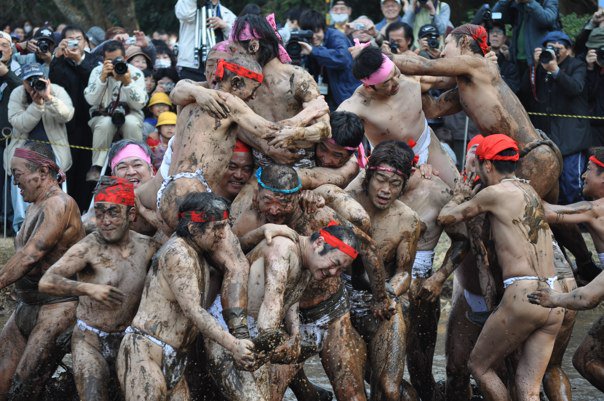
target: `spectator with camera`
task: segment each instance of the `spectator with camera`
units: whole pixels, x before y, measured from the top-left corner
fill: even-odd
[[[417,49],[419,55],[425,58],[432,59],[436,59],[440,57],[441,51],[441,42],[439,33],[437,28],[434,25],[428,24],[421,27],[418,32],[418,38],[417,42],[419,45]]]
[[[592,116],[604,116],[604,78],[602,74],[604,74],[604,27],[597,27],[592,29],[586,43],[587,52],[586,56],[587,74],[588,99]],[[604,121],[595,119],[590,121],[593,146],[604,146]]]
[[[517,63],[520,76],[523,76],[526,70],[533,65],[533,49],[540,47],[541,39],[550,31],[557,29],[562,29],[559,23],[558,4],[558,0],[499,0],[493,8],[492,12],[501,12],[503,18],[502,22],[513,25],[511,48],[512,60]]]
[[[381,0],[381,10],[384,17],[380,22],[376,24],[376,28],[380,33],[385,32],[386,27],[390,24],[396,22],[402,22],[401,12],[403,8],[402,7],[401,0]]]
[[[563,157],[563,168],[560,180],[559,204],[573,203],[581,199],[581,177],[586,165],[585,152],[591,144],[589,122],[584,118],[549,116],[555,114],[585,116],[588,112],[585,63],[572,55],[571,40],[563,31],[551,31],[543,38],[542,47],[534,48],[533,59],[534,68],[524,75],[522,88],[523,94],[527,102],[527,110],[547,114],[543,116],[531,116],[534,126],[544,132],[559,148]]]
[[[330,20],[332,24],[331,28],[332,27],[340,31],[341,32],[345,33],[346,25],[349,21],[352,13],[352,8],[346,1],[342,0],[333,1],[333,5],[330,10]]]
[[[366,16],[360,16],[350,23],[346,24],[346,33],[350,39],[350,44],[354,43],[354,39],[358,39],[360,43],[365,43],[370,42],[374,45],[378,45],[376,41],[378,36],[378,32],[375,27],[373,21]]]
[[[86,176],[87,181],[96,181],[100,178],[101,168],[106,162],[107,150],[119,128],[124,138],[142,141],[143,109],[148,100],[143,73],[135,67],[126,63],[124,59],[125,53],[122,43],[118,41],[110,41],[104,44],[104,62],[92,71],[89,81],[84,93],[87,101],[91,106],[90,112],[92,117],[88,123],[93,132],[93,144],[92,165]]]
[[[382,45],[382,51],[387,54],[389,53],[394,54],[401,54],[412,51],[411,50],[414,39],[412,28],[408,24],[401,22],[393,22],[395,23],[389,24],[385,31],[385,39]]]
[[[50,64],[52,60],[54,48],[56,44],[53,32],[50,26],[43,26],[34,33],[33,38],[25,42],[18,43],[14,46],[19,53],[13,56],[18,63],[22,66],[33,63],[39,63],[45,76],[48,76]]]
[[[331,110],[335,110],[344,100],[348,99],[360,84],[352,75],[352,56],[348,50],[350,43],[344,34],[334,28],[327,28],[323,14],[314,10],[306,10],[300,17],[300,27],[305,30],[309,30],[313,32],[311,43],[299,42],[302,47],[302,55],[308,56],[307,61],[308,70],[315,78],[319,86],[320,92],[325,96]]]
[[[403,7],[404,13],[402,21],[413,27],[414,36],[417,38],[414,44],[416,48],[420,48],[419,39],[419,32],[421,28],[427,25],[431,25],[435,27],[439,36],[445,35],[447,27],[451,25],[450,18],[450,8],[447,3],[437,0],[403,0]]]
[[[69,143],[73,145],[88,147],[92,146],[92,132],[88,126],[89,114],[89,106],[84,96],[84,91],[88,83],[91,72],[97,66],[97,60],[85,50],[87,44],[85,32],[80,28],[75,26],[67,26],[62,33],[61,39],[55,52],[55,57],[51,63],[49,77],[52,82],[63,87],[70,97],[75,110],[73,119],[68,122],[66,126]],[[91,153],[87,150],[72,148],[70,150],[74,167],[67,172],[68,192],[78,204],[80,210],[86,210],[90,201],[91,193],[93,188],[86,184],[86,170],[91,164]]]
[[[64,171],[68,171],[72,165],[72,159],[70,154],[66,123],[73,118],[74,110],[70,97],[62,87],[56,84],[51,84],[50,80],[45,77],[42,67],[36,62],[22,67],[21,73],[22,85],[13,90],[10,96],[8,107],[8,115],[9,121],[13,128],[11,139],[4,153],[4,167],[10,174],[10,162],[17,147],[22,147],[27,140],[43,141],[51,144],[56,157],[58,166]],[[11,194],[14,213],[13,226],[15,232],[17,232],[24,218],[26,206],[18,188],[12,183]]]
[[[502,77],[506,83],[515,94],[520,90],[520,76],[516,64],[511,60],[511,56],[507,38],[505,25],[499,21],[493,21],[491,24],[491,28],[489,31],[489,39],[492,51],[496,53],[497,57],[497,62]]]

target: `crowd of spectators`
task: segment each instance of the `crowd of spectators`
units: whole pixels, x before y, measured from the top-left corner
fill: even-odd
[[[175,134],[176,116],[169,94],[180,79],[205,80],[203,59],[195,43],[197,0],[177,0],[174,12],[181,25],[178,34],[165,32],[160,27],[149,36],[141,31],[129,32],[121,27],[83,27],[50,24],[40,25],[28,20],[0,30],[0,126],[11,139],[4,142],[3,167],[8,168],[12,150],[27,139],[50,142],[58,159],[58,165],[67,172],[66,190],[76,199],[81,210],[88,208],[93,188],[100,175],[108,172],[107,153],[111,143],[121,138],[148,143],[151,150],[153,166],[158,169],[170,138]],[[577,117],[554,117],[559,114],[604,116],[604,10],[596,11],[577,38],[568,37],[561,26],[557,0],[501,0],[482,9],[473,21],[487,25],[491,46],[505,82],[520,98],[528,112],[540,113],[531,117],[535,125],[558,146],[564,158],[560,202],[571,203],[580,199],[581,175],[585,168],[588,147],[604,144],[604,122]],[[356,41],[379,46],[386,55],[413,52],[427,58],[439,58],[447,35],[452,29],[450,5],[438,0],[379,0],[383,19],[375,22],[365,15],[357,15],[348,1],[332,1],[327,20],[324,12],[297,6],[291,8],[278,28],[284,42],[299,41],[298,62],[313,75],[333,111],[361,85],[351,73],[352,56],[348,49]],[[463,113],[429,121],[437,134],[451,149],[451,155],[461,163],[465,141],[477,133]],[[217,42],[228,38],[237,15],[218,0],[212,0],[208,27],[214,30]],[[27,206],[9,182],[9,222],[17,230]],[[250,2],[239,15],[261,13],[261,8]],[[299,35],[301,29],[312,31],[312,37]]]

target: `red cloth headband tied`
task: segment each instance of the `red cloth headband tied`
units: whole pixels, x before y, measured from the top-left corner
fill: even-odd
[[[223,59],[219,59],[216,69],[215,75],[218,81],[223,79],[224,73],[225,68],[239,76],[251,79],[261,83],[263,82],[263,76],[262,74],[251,71],[248,69],[237,64],[232,63],[228,62]]]
[[[20,148],[16,148],[14,153],[14,157],[21,158],[32,162],[42,167],[46,167],[56,172],[57,174],[57,180],[60,185],[65,181],[66,177],[65,173],[61,169],[54,161],[39,153],[28,149]]]
[[[124,178],[113,177],[109,177],[108,180],[113,180],[112,184],[105,186],[100,186],[97,190],[97,192],[94,198],[95,203],[100,202],[104,202],[124,205],[129,206],[135,206],[135,197],[133,184]]]
[[[229,213],[226,209],[222,214],[221,218],[217,218],[213,216],[209,216],[204,212],[188,211],[179,213],[179,218],[184,218],[188,219],[192,222],[198,223],[213,222],[227,220],[229,217]]]
[[[242,153],[251,153],[251,149],[248,145],[241,141],[242,140],[237,139],[234,146],[233,151],[233,152]]]
[[[467,35],[471,37],[476,41],[484,56],[489,50],[488,39],[488,35],[486,29],[482,26],[470,24],[464,24],[452,30],[450,34],[454,35],[458,34],[463,35]]]
[[[352,247],[323,229],[321,229],[320,232],[321,238],[322,236],[326,243],[346,254],[352,258],[352,259],[356,259],[359,253]],[[339,225],[335,221],[331,221],[328,225],[328,227]]]
[[[591,155],[593,156],[590,156],[589,161],[593,162],[593,163],[602,168],[604,168],[604,162],[602,162],[595,157],[595,155]]]
[[[390,172],[400,176],[403,177],[404,177],[404,175],[402,171],[400,170],[388,167],[378,166],[371,166],[373,167],[368,167],[367,170],[378,171]]]
[[[476,155],[479,159],[484,160],[514,161],[518,161],[519,159],[518,147],[516,141],[506,135],[500,134],[493,134],[484,138],[476,150]],[[499,155],[499,153],[510,148],[515,151],[516,155],[506,156]]]

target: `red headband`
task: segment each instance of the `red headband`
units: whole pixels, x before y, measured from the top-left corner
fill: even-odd
[[[368,167],[367,170],[378,171],[390,172],[400,176],[404,177],[404,175],[402,171],[397,169],[387,167],[377,166],[371,166],[373,167]]]
[[[59,184],[62,184],[66,178],[65,174],[55,162],[47,157],[39,153],[32,150],[21,148],[16,148],[14,153],[14,157],[21,158],[32,162],[42,167],[46,167],[54,171],[58,174],[57,180]]]
[[[238,139],[237,139],[233,149],[233,152],[245,153],[249,153],[251,152],[251,148],[246,144],[240,140]]]
[[[223,213],[222,218],[216,218],[212,216],[209,216],[204,212],[188,211],[179,213],[179,218],[188,218],[191,222],[200,223],[211,222],[227,220],[229,217],[229,213],[226,209]]]
[[[470,152],[469,151],[473,146],[478,145],[483,141],[485,137],[482,135],[479,134],[474,137],[468,142],[466,152]]]
[[[259,73],[254,72],[240,65],[228,62],[221,58],[217,63],[215,75],[218,81],[223,79],[224,73],[224,69],[228,70],[235,73],[236,75],[254,80],[260,83],[264,82],[263,81],[263,75]]]
[[[415,167],[419,161],[419,155],[414,153],[414,157],[412,162],[412,166]],[[412,148],[416,146],[416,141],[412,140],[414,139],[409,139],[408,138],[407,143],[411,149]]]
[[[320,229],[320,235],[322,236],[326,243],[338,249],[352,258],[356,259],[359,253],[352,247],[323,229]],[[328,227],[335,226],[339,225],[335,221],[331,221],[328,225]]]
[[[516,141],[506,135],[500,134],[493,134],[484,138],[476,150],[476,155],[479,159],[484,160],[514,161],[518,161],[519,159],[518,147]],[[509,156],[503,156],[498,154],[506,149],[511,149],[517,152],[515,155]]]
[[[589,161],[593,162],[593,163],[602,168],[604,168],[604,162],[602,162],[595,157],[595,155],[591,155],[593,156],[590,156]]]
[[[113,177],[109,177],[109,180],[113,180],[111,185],[104,186],[100,186],[94,198],[95,203],[98,202],[103,202],[126,205],[127,206],[135,206],[135,197],[133,184],[124,178]]]
[[[458,27],[451,31],[452,35],[458,34],[471,36],[475,40],[479,46],[484,56],[489,51],[487,30],[482,26],[470,24],[465,24]]]

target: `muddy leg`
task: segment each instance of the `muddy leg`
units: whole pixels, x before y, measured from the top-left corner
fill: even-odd
[[[333,394],[329,391],[313,384],[307,377],[303,368],[298,371],[296,375],[290,383],[289,386],[298,401],[312,401],[316,400],[325,401],[333,399]]]
[[[451,188],[455,186],[455,181],[459,176],[458,170],[452,160],[442,148],[440,142],[432,130],[431,132],[431,142],[429,146],[429,152],[428,163],[432,165],[434,169],[438,170],[440,178]]]
[[[28,339],[27,344],[17,367],[9,393],[11,400],[17,400],[30,401],[36,399],[43,390],[46,382],[55,371],[64,354],[64,350],[57,345],[57,338],[75,324],[75,316],[76,302],[64,302],[48,305],[43,305],[38,314],[37,322]]]
[[[350,319],[350,314],[348,313],[343,316],[330,323],[320,356],[324,368],[335,392],[337,400],[358,401],[365,401],[366,397],[363,378],[366,356],[366,351],[364,342],[359,335],[353,328]]]
[[[407,359],[410,378],[413,385],[422,400],[429,401],[433,400],[436,385],[432,373],[432,366],[437,334],[437,330],[438,320],[440,316],[440,298],[433,303],[424,301],[416,297],[410,297],[409,315],[414,318],[410,319],[409,334],[407,346]]]
[[[604,344],[601,339],[604,338],[604,316],[602,316],[592,327],[576,351],[573,357],[573,365],[581,375],[600,391],[604,392]]]
[[[0,333],[0,401],[5,401],[7,398],[7,394],[11,384],[13,376],[16,370],[26,345],[27,341],[22,335],[15,322],[15,312],[11,316]]]
[[[75,328],[72,337],[72,349],[74,378],[80,399],[83,401],[103,401],[108,400],[109,370],[107,362],[100,353],[98,349],[99,345],[97,340],[95,345],[87,343],[86,334]],[[89,337],[95,334],[89,333]]]

